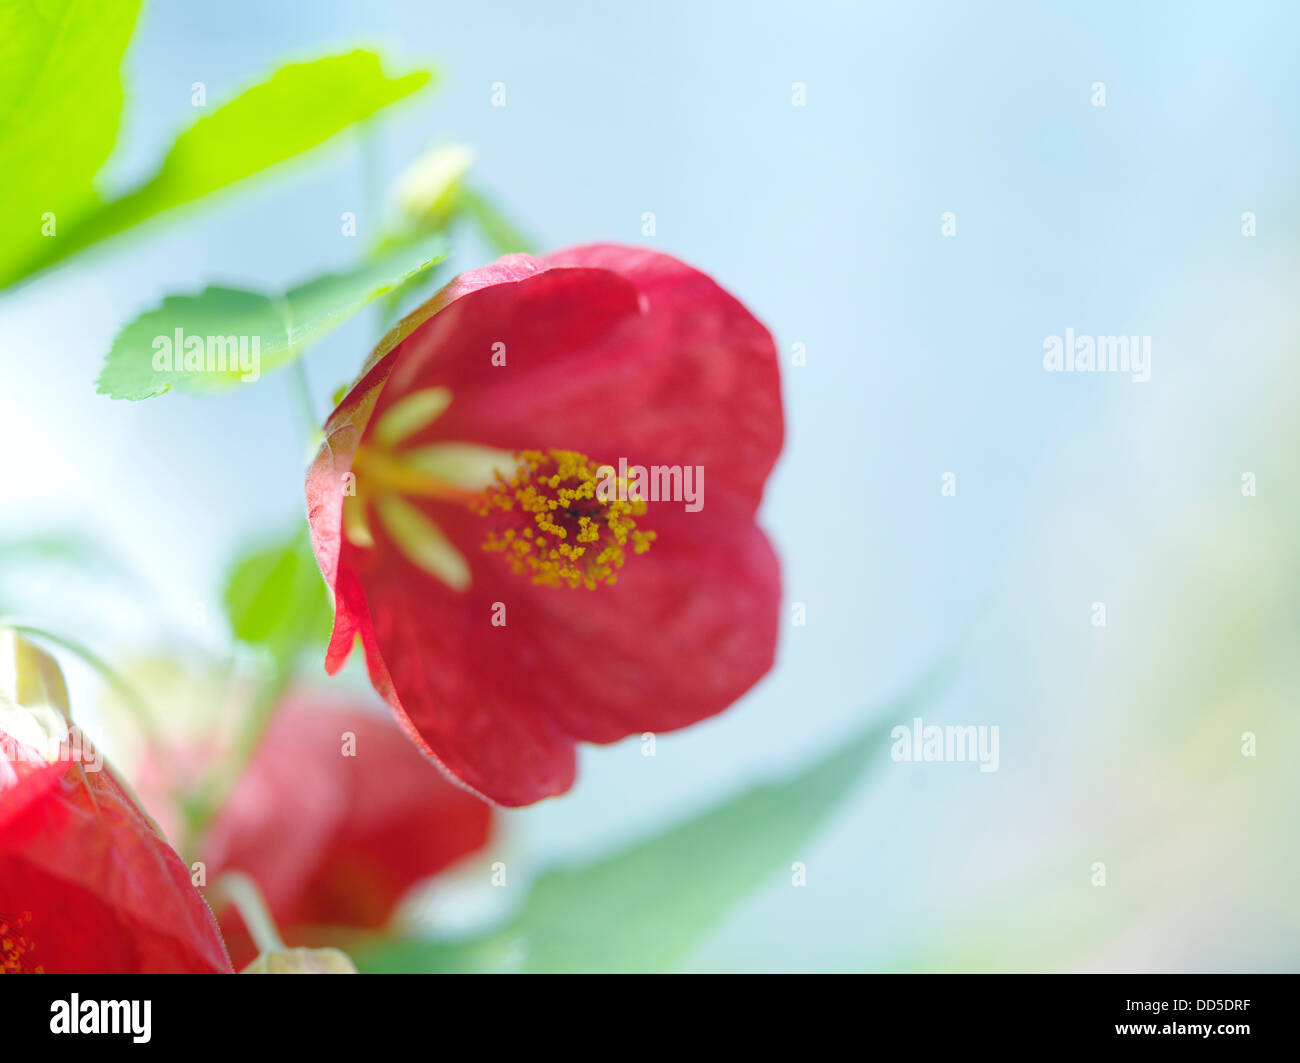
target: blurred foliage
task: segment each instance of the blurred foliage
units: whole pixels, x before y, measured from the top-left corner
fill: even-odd
[[[477,226],[497,254],[525,253],[530,254],[536,253],[533,241],[516,226],[486,194],[473,188],[466,187],[462,190],[459,200],[460,208]]]
[[[69,250],[103,239],[163,212],[206,196],[313,148],[343,130],[428,84],[432,75],[422,70],[391,79],[384,73],[379,55],[361,50],[308,62],[284,65],[269,78],[194,123],[176,139],[157,172],[140,188],[110,203],[85,220]]]
[[[323,650],[332,626],[332,612],[325,583],[321,577],[305,525],[290,536],[260,543],[243,553],[232,563],[222,598],[233,637],[245,645],[265,649],[281,672],[288,673],[300,651],[313,647]]]
[[[139,11],[139,0],[46,0],[39,4],[18,0],[0,0],[0,201],[0,229],[7,237],[0,249],[0,290],[93,245],[173,208],[190,203],[313,148],[335,134],[430,83],[427,70],[389,78],[375,53],[360,51],[283,66],[268,79],[196,121],[177,138],[154,174],[136,189],[108,202],[95,193],[94,179],[114,148],[123,100],[120,66]]]
[[[79,583],[87,579],[126,582],[134,577],[126,564],[100,544],[75,531],[51,531],[0,538],[0,615],[13,613],[26,614],[32,607],[44,612],[48,607],[49,576],[71,576]]]
[[[101,545],[78,532],[68,531],[51,531],[32,535],[21,535],[0,539],[0,570],[36,563],[47,563],[86,569],[98,569],[120,575],[125,572],[122,562],[111,554]]]
[[[807,856],[814,837],[872,765],[886,762],[889,733],[895,722],[935,695],[948,673],[937,671],[873,715],[870,722],[786,781],[759,785],[665,832],[584,867],[547,871],[534,882],[525,904],[504,926],[478,938],[456,942],[388,941],[353,948],[359,966],[366,972],[658,972],[672,969],[743,897]]]
[[[54,256],[60,236],[42,236],[43,215],[52,213],[67,235],[74,231],[71,222],[96,208],[93,180],[114,146],[123,96],[118,68],[138,15],[139,0],[104,0],[99,4],[61,0],[41,5],[15,0],[0,1],[0,186],[0,229],[6,236],[0,247],[0,289],[35,269],[37,260]]]

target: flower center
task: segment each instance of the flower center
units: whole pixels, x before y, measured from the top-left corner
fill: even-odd
[[[0,913],[0,973],[8,974],[21,973],[44,973],[41,966],[32,966],[29,960],[24,958],[35,948],[31,940],[19,931],[33,920],[30,910],[21,916],[11,916]]]
[[[643,554],[657,535],[638,528],[636,518],[646,513],[646,502],[628,480],[578,452],[554,449],[513,453],[467,442],[416,443],[420,432],[440,416],[452,403],[451,391],[437,386],[406,395],[380,416],[364,445],[356,450],[344,488],[342,527],[345,538],[358,549],[371,550],[375,544],[371,521],[376,516],[390,538],[412,563],[460,593],[468,589],[473,578],[469,564],[416,499],[464,504],[491,524],[482,545],[484,551],[503,554],[513,570],[540,585],[573,588],[613,585],[630,552]]]
[[[648,550],[657,533],[639,529],[635,518],[644,515],[647,503],[642,499],[627,500],[628,490],[610,491],[605,488],[614,480],[609,466],[599,466],[579,452],[552,449],[547,451],[526,451],[517,455],[518,467],[508,479],[499,472],[473,508],[483,517],[493,516],[507,526],[489,530],[483,543],[484,551],[503,553],[514,571],[540,585],[592,589],[616,583],[629,551],[638,555]]]

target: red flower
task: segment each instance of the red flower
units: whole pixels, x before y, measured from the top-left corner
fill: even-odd
[[[45,752],[21,743],[7,732],[0,732],[0,972],[97,973],[231,973],[231,965],[211,911],[191,882],[190,872],[103,762],[97,771],[92,758],[47,760]],[[79,733],[74,728],[68,733],[74,750],[82,745]]]
[[[382,927],[407,889],[486,845],[491,829],[492,808],[475,795],[446,781],[387,717],[356,708],[291,701],[280,708],[202,848],[211,884],[226,870],[243,870],[257,882],[281,934],[290,945],[318,944],[312,927]],[[230,950],[238,968],[252,960],[256,952],[233,908],[218,911]]]
[[[783,425],[774,345],[762,325],[709,277],[668,256],[640,249],[599,244],[536,259],[518,254],[460,276],[386,338],[326,424],[324,444],[308,476],[308,506],[317,558],[335,594],[336,618],[326,669],[337,671],[359,633],[373,683],[423,750],[476,790],[505,805],[523,805],[571,787],[577,741],[608,743],[634,733],[677,729],[722,710],[758,681],[773,661],[779,600],[778,562],[754,518],[766,479],[782,446]],[[707,473],[707,505],[691,512],[681,497],[671,501],[613,496],[607,468],[665,468],[664,484],[685,495],[685,475]]]

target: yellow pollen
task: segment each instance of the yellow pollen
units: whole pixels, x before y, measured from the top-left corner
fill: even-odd
[[[609,466],[599,466],[579,452],[552,449],[547,451],[525,451],[517,456],[519,465],[509,478],[497,472],[496,482],[488,486],[474,508],[482,516],[505,513],[519,515],[521,527],[489,531],[482,545],[485,551],[503,553],[516,573],[530,577],[533,583],[546,586],[595,589],[616,583],[629,551],[637,555],[646,552],[657,533],[638,529],[635,517],[643,516],[647,507],[644,499],[624,500],[629,491],[606,491],[604,487],[619,485]],[[609,470],[607,480],[601,477],[602,470]]]
[[[21,929],[32,921],[31,912],[25,912],[22,916],[16,917],[0,913],[0,973],[8,974],[21,973],[44,973],[42,966],[32,966],[26,957],[34,947],[31,940],[19,932]]]

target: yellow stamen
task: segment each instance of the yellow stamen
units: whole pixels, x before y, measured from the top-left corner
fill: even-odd
[[[375,530],[381,525],[393,542],[412,563],[461,593],[472,583],[468,563],[420,504],[421,499],[475,506],[482,501],[481,489],[492,480],[495,470],[513,468],[512,454],[473,444],[439,442],[416,446],[404,446],[448,407],[452,393],[436,387],[415,393],[396,403],[380,420],[375,433],[353,455],[350,481],[345,481],[341,530],[352,545],[363,550],[375,549]]]
[[[32,922],[32,912],[26,912],[21,916],[17,917],[0,914],[0,973],[8,974],[21,973],[44,973],[42,966],[32,966],[28,954],[35,948],[31,939],[20,933],[21,928]]]
[[[478,498],[478,492],[466,489],[439,477],[431,475],[419,465],[398,452],[392,452],[376,447],[366,447],[358,450],[352,462],[359,489],[363,484],[367,492],[397,494],[412,497],[435,498],[450,501],[473,502]]]
[[[516,573],[529,576],[538,585],[590,589],[615,584],[629,550],[637,555],[646,552],[657,533],[638,529],[635,518],[645,515],[646,501],[607,498],[598,488],[600,466],[579,452],[552,449],[547,451],[526,451],[518,455],[518,467],[508,479],[499,472],[474,508],[482,516],[504,513],[519,514],[521,527],[489,531],[482,546],[485,551],[503,553]]]
[[[416,507],[397,495],[380,495],[376,502],[379,515],[387,530],[399,547],[413,563],[458,591],[464,591],[471,584],[471,574],[467,563],[434,522],[430,520]]]
[[[377,422],[374,433],[374,440],[383,450],[396,447],[428,426],[446,411],[452,400],[452,394],[447,388],[428,388],[408,394],[393,404]]]

